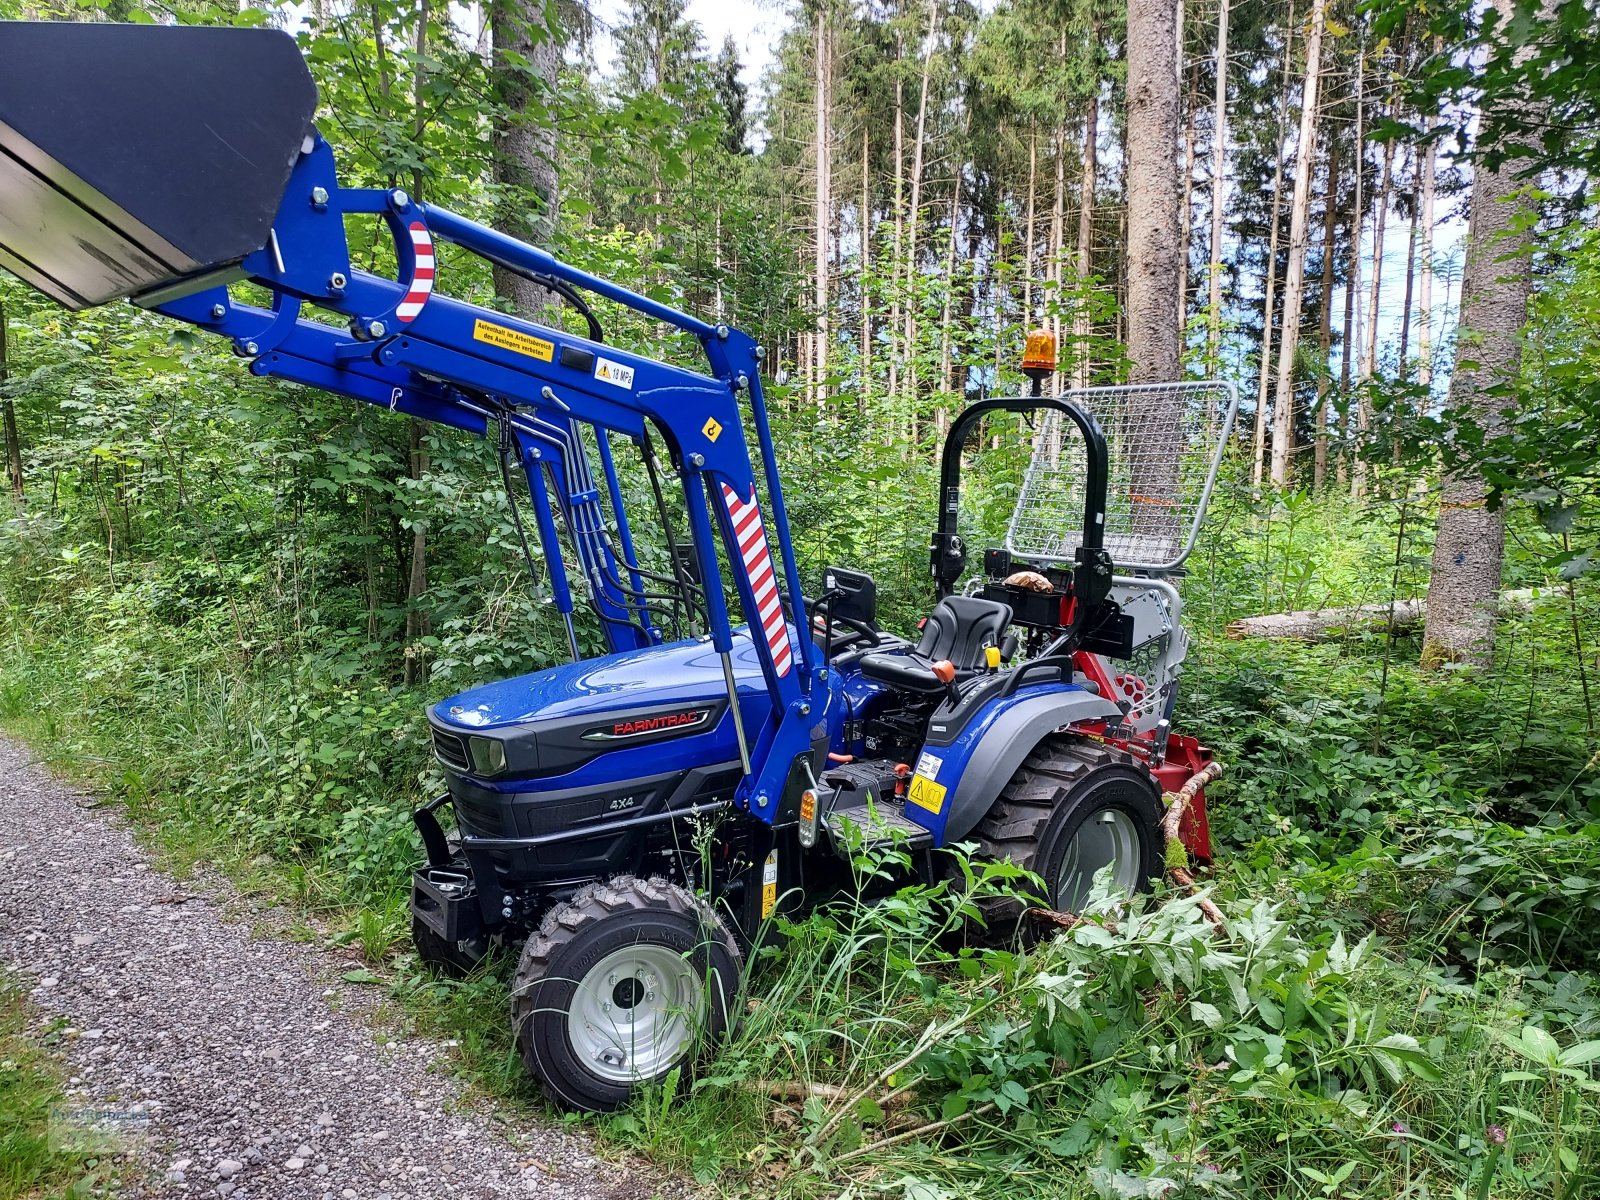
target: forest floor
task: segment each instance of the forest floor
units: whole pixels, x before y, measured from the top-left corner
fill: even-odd
[[[499,1121],[451,1075],[448,1044],[391,1031],[378,997],[351,956],[292,937],[293,916],[252,900],[218,875],[202,872],[175,878],[139,844],[113,804],[103,806],[32,764],[25,746],[0,738],[0,974],[13,973],[27,997],[33,1042],[51,1047],[66,1080],[51,1113],[51,1138],[77,1148],[108,1136],[134,1194],[358,1200],[531,1196],[579,1200],[644,1200],[661,1194],[662,1181],[596,1158],[586,1138],[548,1125]]]

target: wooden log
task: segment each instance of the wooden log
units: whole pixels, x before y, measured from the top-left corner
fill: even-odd
[[[1241,618],[1229,622],[1227,636],[1235,640],[1263,638],[1319,642],[1349,631],[1382,631],[1391,620],[1391,605],[1387,602],[1357,606],[1267,614]],[[1392,622],[1395,632],[1404,632],[1420,624],[1425,615],[1425,601],[1419,598],[1394,601],[1392,608]]]
[[[1407,633],[1420,626],[1426,616],[1426,603],[1422,597],[1362,605],[1268,614],[1239,618],[1229,623],[1226,631],[1229,638],[1236,640],[1258,638],[1292,640],[1313,643],[1336,638],[1350,632],[1382,633],[1391,620],[1394,633]],[[1525,611],[1549,589],[1518,589],[1501,594],[1501,614]]]

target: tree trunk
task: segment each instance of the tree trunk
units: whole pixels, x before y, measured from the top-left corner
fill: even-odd
[[[830,76],[831,40],[825,5],[818,5],[815,32],[815,126],[814,130],[815,176],[814,218],[815,224],[814,295],[816,330],[814,338],[813,401],[819,410],[824,408],[829,354],[829,251],[828,236],[831,224],[832,183]]]
[[[1278,124],[1269,225],[1269,243],[1265,275],[1262,341],[1258,367],[1258,390],[1254,424],[1252,480],[1253,488],[1259,490],[1265,474],[1266,436],[1268,421],[1276,295],[1276,287],[1284,155],[1286,142],[1289,87],[1293,64],[1294,8],[1291,4],[1285,30],[1283,74],[1278,115]]]
[[[1450,380],[1450,405],[1474,411],[1478,421],[1492,433],[1501,430],[1509,400],[1493,390],[1514,380],[1519,364],[1521,331],[1526,321],[1532,274],[1527,250],[1531,232],[1518,176],[1527,160],[1510,156],[1495,172],[1476,164],[1470,203],[1455,365]],[[1487,486],[1480,472],[1468,468],[1445,477],[1441,485],[1439,517],[1432,559],[1422,660],[1424,669],[1455,662],[1487,668],[1493,663],[1495,619],[1505,533],[1503,513],[1486,508]],[[1504,21],[1512,18],[1513,0],[1492,0]]]
[[[1238,618],[1229,622],[1226,632],[1230,639],[1276,639],[1315,643],[1354,632],[1382,632],[1386,626],[1397,633],[1406,632],[1421,621],[1425,606],[1422,600],[1406,599],[1350,607],[1287,612]]]
[[[8,479],[16,507],[20,510],[24,502],[24,478],[18,426],[14,403],[10,397],[0,397],[0,423],[3,427]],[[9,378],[8,338],[6,317],[3,302],[0,302],[0,392],[4,391]]]
[[[1326,13],[1324,0],[1313,0],[1307,42],[1306,78],[1302,96],[1299,140],[1296,151],[1294,192],[1291,203],[1290,240],[1285,280],[1283,321],[1280,331],[1274,409],[1271,480],[1278,488],[1287,486],[1290,479],[1290,460],[1294,442],[1294,419],[1293,370],[1297,349],[1307,241],[1311,171],[1316,145],[1321,44]]]
[[[1374,203],[1374,239],[1365,346],[1359,378],[1365,384],[1375,373],[1380,312],[1386,219],[1391,190],[1394,142],[1390,141],[1384,144],[1379,190]],[[1372,410],[1367,388],[1359,388],[1356,408],[1359,428],[1365,433],[1371,426]],[[1368,466],[1365,455],[1358,455],[1353,465],[1354,491],[1358,496],[1367,492]]]
[[[493,0],[491,24],[495,50],[493,75],[496,95],[503,111],[493,135],[494,177],[505,193],[495,220],[496,228],[508,235],[547,246],[553,241],[558,201],[556,165],[556,121],[551,110],[562,53],[558,29],[546,26],[546,6],[536,0]],[[519,314],[532,319],[554,320],[554,297],[540,286],[498,265],[492,269],[495,289]],[[534,36],[537,29],[549,36]]]
[[[1364,48],[1358,46],[1354,90],[1355,94],[1354,141],[1357,156],[1351,215],[1349,259],[1345,287],[1345,307],[1342,349],[1341,386],[1348,402],[1352,380],[1352,365],[1362,324],[1359,303],[1362,287],[1362,263],[1361,254],[1365,223],[1365,179],[1367,166],[1364,137]],[[1347,435],[1351,421],[1355,422],[1357,435],[1353,449],[1354,467],[1350,473],[1351,498],[1360,499],[1364,483],[1360,442],[1365,430],[1358,405],[1354,414],[1347,408],[1345,420]]]
[[[1415,292],[1416,263],[1420,220],[1419,205],[1414,201],[1411,208],[1408,237],[1402,313],[1397,361],[1401,379],[1410,377],[1409,360],[1411,330]],[[1415,151],[1412,156],[1412,179],[1416,180],[1420,172],[1420,161]]]
[[[1216,373],[1220,367],[1222,241],[1225,182],[1227,125],[1227,78],[1229,23],[1229,0],[1219,0],[1216,49],[1211,178],[1211,219],[1208,276],[1207,355],[1208,373]]]
[[[1059,349],[1061,343],[1061,307],[1065,304],[1063,259],[1064,241],[1066,177],[1065,162],[1067,142],[1066,129],[1062,127],[1058,129],[1055,139],[1054,190],[1046,279],[1053,286],[1054,308],[1049,324]],[[1052,394],[1059,395],[1062,388],[1060,377],[1058,372],[1051,377],[1049,387]],[[1074,335],[1080,328],[1081,307],[1074,307]],[[1086,351],[1081,341],[1075,347],[1075,353],[1081,357]]]
[[[1180,100],[1176,42],[1177,4],[1172,0],[1131,0],[1128,11],[1126,193],[1129,225],[1127,249],[1128,294],[1127,315],[1130,380],[1136,384],[1176,380],[1179,370],[1179,336],[1173,320],[1174,297],[1179,281],[1179,194],[1176,165]]]
[[[404,659],[404,681],[407,686],[413,686],[426,676],[424,654],[418,640],[427,634],[428,622],[419,602],[427,590],[426,526],[419,515],[413,518],[412,548],[407,586]],[[428,456],[423,445],[420,421],[413,419],[408,422],[410,437],[409,471],[412,480],[421,482],[428,469]],[[419,487],[414,493],[414,499],[422,494]]]
[[[1320,493],[1325,485],[1328,460],[1328,402],[1329,382],[1327,365],[1331,348],[1332,326],[1332,295],[1334,283],[1334,257],[1336,245],[1336,216],[1339,180],[1339,144],[1337,139],[1330,139],[1324,219],[1320,288],[1319,362],[1321,369],[1318,376],[1315,427],[1313,490]]]
[[[1179,274],[1175,309],[1176,324],[1180,340],[1180,353],[1187,321],[1192,231],[1193,182],[1196,156],[1195,136],[1198,78],[1198,63],[1191,64],[1190,85],[1183,97],[1187,111],[1184,136],[1184,162],[1179,210],[1180,228],[1178,243]]]
[[[1436,150],[1431,140],[1422,147],[1423,159],[1419,206],[1418,320],[1419,324],[1418,349],[1418,379],[1425,387],[1432,382],[1432,315],[1434,210],[1436,183]],[[1431,132],[1434,125],[1434,118],[1429,117],[1428,128]]]
[[[1033,279],[1035,263],[1035,250],[1036,228],[1035,224],[1037,167],[1037,127],[1030,120],[1029,133],[1029,162],[1023,242],[1023,324],[1030,327],[1033,320]]]
[[[905,262],[908,287],[903,356],[906,361],[912,413],[912,442],[916,441],[917,372],[915,367],[917,351],[917,313],[915,300],[921,195],[926,151],[927,123],[932,60],[937,38],[937,9],[934,0],[929,0],[927,11],[928,28],[922,56],[919,101],[912,161]]]
[[[1088,279],[1093,272],[1093,225],[1097,191],[1099,119],[1099,97],[1097,89],[1089,95],[1085,116],[1085,126],[1081,160],[1080,203],[1076,253],[1076,268],[1080,281]],[[1073,332],[1076,346],[1073,386],[1079,388],[1088,386],[1091,364],[1089,345],[1091,330],[1087,307],[1080,305],[1075,313]],[[1058,257],[1061,247],[1057,244]]]
[[[417,24],[414,43],[415,57],[413,92],[413,148],[419,163],[413,168],[411,185],[413,197],[419,201],[423,198],[424,184],[422,161],[423,157],[422,142],[427,123],[427,117],[423,96],[427,81],[427,68],[428,38],[433,0],[419,0]]]
[[[1375,199],[1373,260],[1370,285],[1365,356],[1362,371],[1362,379],[1370,378],[1376,371],[1387,210],[1390,202],[1393,171],[1394,141],[1388,141],[1384,147],[1379,191]]]
[[[904,354],[904,348],[900,343],[902,328],[902,304],[901,271],[903,256],[904,228],[904,97],[903,80],[898,70],[895,75],[894,126],[894,228],[891,273],[890,350],[888,373],[888,394],[893,400],[899,397],[899,366]],[[903,59],[903,45],[901,35],[896,33],[896,65]]]
[[[871,250],[872,216],[870,192],[870,141],[869,126],[863,123],[862,132],[860,208],[859,212],[860,314],[859,344],[860,350],[860,404],[864,412],[871,400],[872,344],[872,325],[871,298],[868,280],[871,273]]]

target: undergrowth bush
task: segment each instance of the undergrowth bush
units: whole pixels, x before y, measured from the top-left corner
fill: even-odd
[[[1600,1158],[1599,1043],[1591,1039],[1596,997],[1567,985],[1542,998],[1517,971],[1489,970],[1470,983],[1400,954],[1373,934],[1352,942],[1289,902],[1223,896],[1230,929],[1220,937],[1191,897],[1169,896],[1130,905],[1098,890],[1082,923],[1037,947],[976,949],[949,936],[984,892],[1009,892],[1016,880],[968,870],[969,885],[908,887],[883,904],[842,903],[776,929],[778,940],[753,966],[755,1001],[733,1040],[682,1096],[662,1088],[610,1122],[613,1134],[679,1163],[708,1182],[756,1171],[782,1196],[894,1194],[930,1199],[996,1193],[1052,1197],[1475,1195],[1590,1195]]]

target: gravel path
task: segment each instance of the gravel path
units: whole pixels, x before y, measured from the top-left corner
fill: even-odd
[[[650,1200],[660,1185],[594,1159],[584,1138],[545,1126],[509,1129],[469,1103],[448,1073],[445,1046],[419,1038],[390,1043],[367,1016],[376,990],[340,981],[351,960],[284,938],[252,936],[248,923],[262,918],[249,910],[230,916],[240,897],[218,876],[176,880],[153,868],[120,819],[33,765],[24,746],[0,738],[0,963],[21,974],[40,1013],[68,1024],[61,1039],[71,1110],[130,1131],[137,1194],[345,1200],[412,1200],[523,1196],[586,1200]]]

